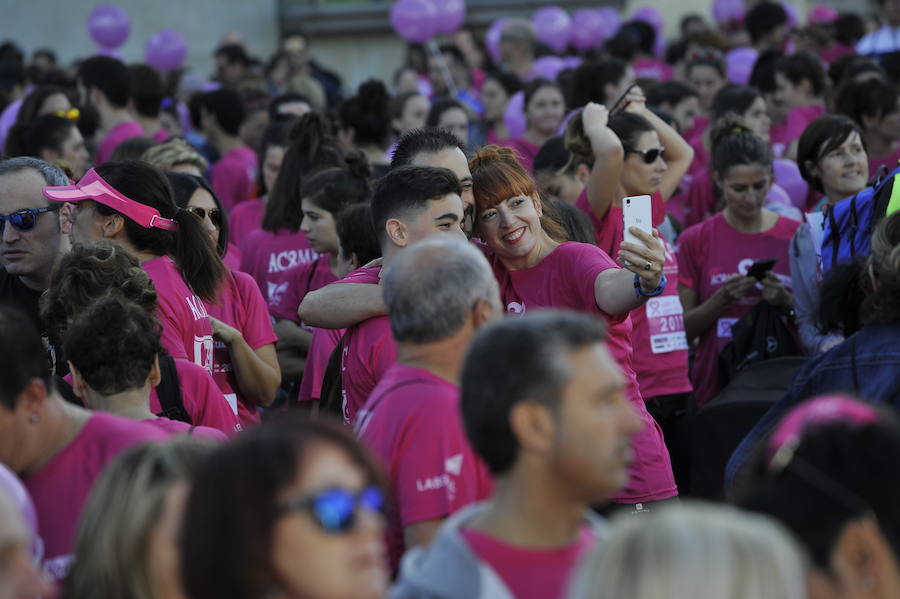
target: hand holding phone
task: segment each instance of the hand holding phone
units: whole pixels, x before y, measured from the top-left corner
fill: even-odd
[[[630,243],[638,245],[642,245],[645,243],[630,232],[631,227],[635,227],[645,232],[650,236],[652,233],[652,207],[651,198],[648,194],[647,195],[633,196],[623,198],[622,203],[622,208],[624,224],[624,241]]]
[[[765,259],[754,262],[749,269],[746,276],[754,278],[761,283],[768,272],[771,271],[777,262],[777,260],[773,258],[769,259]]]

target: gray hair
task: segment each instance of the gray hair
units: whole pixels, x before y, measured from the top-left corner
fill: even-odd
[[[509,41],[532,45],[536,43],[536,35],[534,26],[530,20],[522,18],[511,18],[503,26],[501,32],[501,41]]]
[[[468,242],[446,236],[435,236],[417,243],[401,252],[387,270],[384,281],[384,295],[394,337],[398,342],[429,343],[450,337],[462,328],[470,311],[479,300],[485,300],[494,305],[499,305],[499,292],[489,264],[483,255]]]
[[[569,599],[668,599],[674,595],[698,599],[802,599],[806,597],[805,568],[801,552],[787,532],[776,522],[764,516],[739,511],[730,507],[696,502],[661,509],[657,512],[635,517],[628,515],[615,521],[609,535],[583,564],[569,595]]]
[[[63,170],[57,166],[46,161],[31,157],[21,156],[0,161],[0,177],[20,172],[27,169],[31,169],[37,171],[44,179],[48,186],[65,186],[70,184],[69,180]]]

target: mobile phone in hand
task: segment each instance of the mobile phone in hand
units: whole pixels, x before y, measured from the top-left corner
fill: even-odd
[[[752,277],[761,282],[769,271],[771,271],[777,262],[776,258],[760,260],[753,263],[748,270],[747,275],[748,277]]]
[[[652,207],[651,198],[648,194],[647,195],[633,196],[623,198],[622,202],[622,206],[624,225],[624,241],[642,246],[644,242],[630,232],[630,228],[633,227],[640,229],[648,234],[652,234]]]

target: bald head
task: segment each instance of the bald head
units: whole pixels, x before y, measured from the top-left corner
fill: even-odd
[[[394,336],[398,342],[421,344],[434,342],[449,338],[461,330],[472,312],[479,304],[486,305],[499,312],[499,293],[497,284],[487,260],[474,246],[457,238],[442,235],[429,238],[413,245],[401,252],[387,270],[384,280],[384,295]]]

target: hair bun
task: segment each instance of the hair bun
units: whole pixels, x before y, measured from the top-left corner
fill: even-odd
[[[352,176],[358,179],[368,180],[372,175],[372,172],[370,164],[366,155],[362,151],[354,150],[345,154],[344,159],[347,165],[347,169]]]
[[[724,140],[734,135],[749,134],[755,134],[754,130],[751,128],[743,118],[733,113],[727,113],[724,117],[720,118],[711,132],[710,139],[712,148],[719,146]]]
[[[487,145],[477,152],[470,161],[469,165],[471,170],[494,162],[501,161],[520,165],[517,153],[512,148],[496,145]]]

